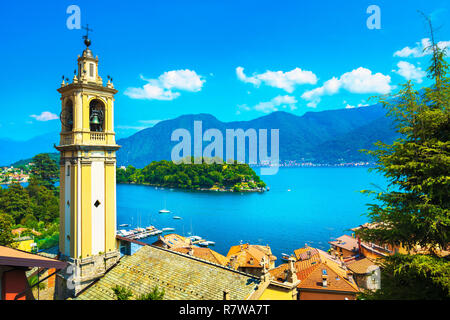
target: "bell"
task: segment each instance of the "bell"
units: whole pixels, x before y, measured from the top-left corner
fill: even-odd
[[[97,114],[95,114],[92,116],[91,123],[92,124],[96,125],[100,124],[100,122]]]

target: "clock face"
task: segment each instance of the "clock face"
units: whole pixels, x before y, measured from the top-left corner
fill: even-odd
[[[72,108],[66,108],[61,112],[60,117],[60,121],[67,131],[71,131],[73,128],[73,113],[71,109]]]

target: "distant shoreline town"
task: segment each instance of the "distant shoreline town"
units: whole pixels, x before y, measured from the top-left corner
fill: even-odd
[[[286,160],[280,162],[279,167],[289,168],[300,167],[371,167],[375,166],[375,163],[371,162],[357,162],[335,163],[320,163],[308,162],[293,160]],[[268,165],[261,164],[258,164],[249,166],[257,168],[260,167],[267,167]]]
[[[7,167],[0,167],[0,184],[22,183],[26,183],[28,182],[30,177],[29,173],[26,169],[14,167],[15,166],[9,166]]]

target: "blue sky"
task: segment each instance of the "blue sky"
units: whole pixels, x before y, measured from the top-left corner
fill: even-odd
[[[58,89],[62,75],[72,78],[77,56],[84,49],[81,30],[69,30],[66,26],[68,5],[78,5],[81,10],[81,22],[93,28],[91,49],[100,59],[100,73],[104,80],[110,74],[119,92],[116,97],[116,131],[120,138],[159,121],[193,113],[210,113],[222,121],[249,120],[280,109],[302,116],[305,112],[365,106],[370,96],[394,91],[397,85],[410,78],[420,86],[428,84],[423,73],[430,56],[420,54],[428,36],[427,26],[416,10],[421,10],[431,16],[438,30],[437,38],[444,46],[450,44],[450,6],[447,0],[390,0],[308,1],[304,0],[280,1],[251,0],[157,1],[73,1],[27,1],[2,3],[0,14],[0,36],[2,40],[0,83],[1,93],[0,138],[22,140],[46,133],[59,131],[59,120],[55,119],[60,110]],[[381,8],[381,30],[370,30],[365,23],[370,15],[366,11],[371,4]]]

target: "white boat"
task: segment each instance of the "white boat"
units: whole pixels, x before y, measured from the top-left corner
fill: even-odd
[[[173,231],[176,229],[174,228],[162,228],[162,231]]]
[[[160,213],[170,213],[170,211],[166,209],[163,209],[158,212]]]
[[[131,225],[127,224],[120,224],[119,227],[128,227]]]
[[[173,219],[182,219],[182,218],[178,216],[174,216]]]
[[[282,259],[288,261],[290,257],[288,254],[282,253]]]
[[[188,238],[194,241],[198,241],[203,239],[199,236],[192,235],[194,236],[189,236]]]
[[[206,241],[202,241],[196,244],[200,245],[198,246],[207,247],[208,246],[208,242]]]
[[[202,240],[204,241],[201,241],[197,244],[200,246],[204,247],[208,247],[209,245],[213,245],[216,243],[212,241]]]

